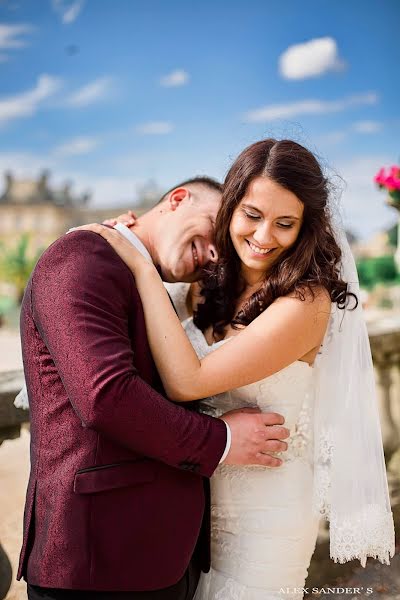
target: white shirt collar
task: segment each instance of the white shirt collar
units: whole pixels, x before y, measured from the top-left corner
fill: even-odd
[[[146,258],[151,262],[153,262],[152,258],[150,254],[147,249],[139,238],[127,227],[123,223],[118,223],[113,227],[116,229],[129,241],[130,241],[135,248]]]

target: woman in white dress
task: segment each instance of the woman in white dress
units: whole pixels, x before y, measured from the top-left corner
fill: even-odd
[[[365,329],[354,316],[362,344],[355,343],[355,328],[347,327],[357,348],[363,348],[362,385],[343,362],[354,345],[334,330],[346,313],[360,314],[354,279],[343,280],[343,254],[332,224],[328,199],[328,184],[314,155],[294,141],[266,139],[244,150],[228,172],[215,229],[219,261],[206,272],[202,286],[203,302],[198,305],[194,318],[184,322],[184,330],[175,314],[156,269],[117,232],[98,225],[84,226],[104,236],[133,271],[143,303],[150,346],[168,396],[179,403],[201,398],[201,409],[217,416],[236,407],[253,406],[283,414],[291,435],[279,469],[221,465],[212,477],[212,569],[201,577],[195,600],[266,600],[301,598],[310,560],[315,546],[320,514],[331,517],[332,557],[340,561],[374,556],[385,562],[393,552],[393,531],[378,419],[374,399],[368,404],[371,389],[361,389],[366,380],[372,387],[369,347],[365,350]],[[358,472],[366,439],[375,447],[368,468],[381,478],[371,484],[367,476]],[[359,434],[356,441],[346,439],[347,425],[356,415]],[[354,463],[346,476],[347,452]],[[354,533],[362,527],[363,539]],[[353,476],[358,482],[353,491]],[[335,344],[342,337],[345,343]]]

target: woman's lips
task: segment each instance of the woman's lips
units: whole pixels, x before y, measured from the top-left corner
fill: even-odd
[[[275,249],[276,251],[276,247],[270,248],[261,248],[253,243],[246,239],[247,244],[253,256],[259,258],[264,259],[274,252]]]

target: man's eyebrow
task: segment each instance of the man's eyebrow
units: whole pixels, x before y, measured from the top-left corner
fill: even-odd
[[[247,204],[243,203],[242,206],[243,207],[253,210],[259,213],[260,214],[262,214],[262,211],[261,211],[256,207],[250,204]],[[287,216],[283,216],[275,217],[278,219],[289,219],[300,220],[299,218],[293,215],[285,215]]]

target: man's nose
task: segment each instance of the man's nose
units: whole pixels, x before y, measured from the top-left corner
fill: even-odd
[[[209,243],[207,247],[207,261],[216,263],[218,260],[218,254],[215,246],[213,243]]]

